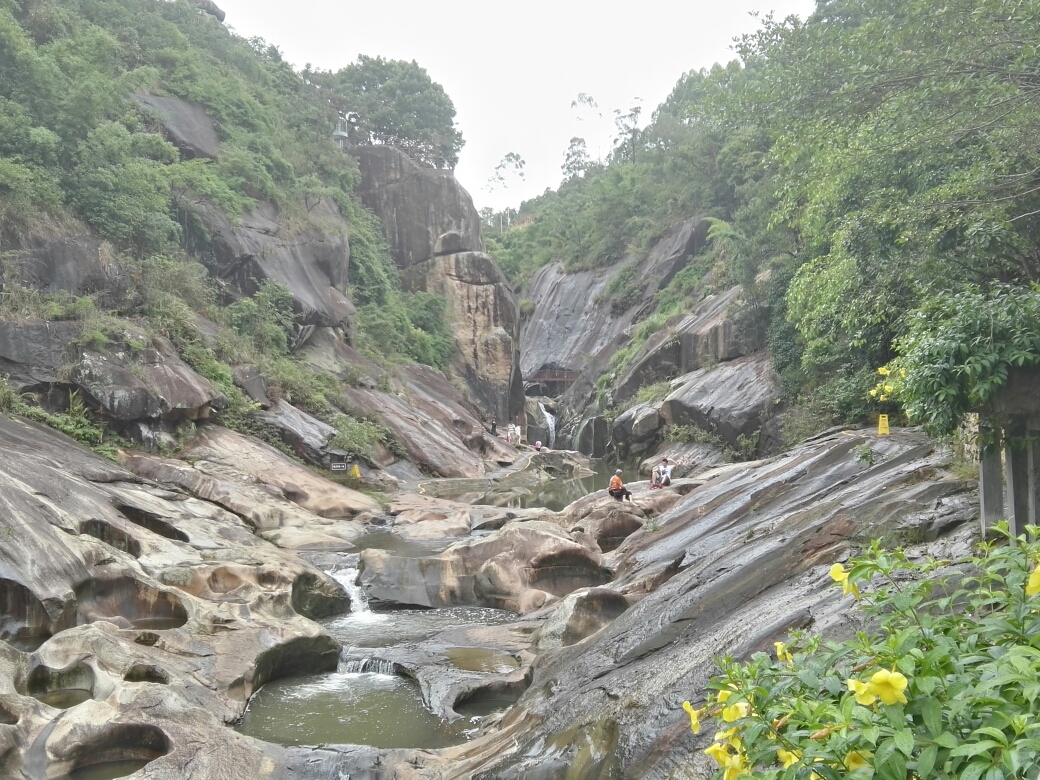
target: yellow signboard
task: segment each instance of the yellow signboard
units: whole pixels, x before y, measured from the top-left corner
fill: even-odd
[[[355,462],[349,473],[350,477],[357,479],[361,479],[361,474],[358,466]],[[886,430],[887,433],[887,427]]]
[[[888,415],[879,415],[878,422],[878,435],[889,435],[890,433]]]

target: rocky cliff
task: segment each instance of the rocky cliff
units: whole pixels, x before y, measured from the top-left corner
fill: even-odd
[[[443,295],[448,304],[458,347],[452,365],[486,415],[504,421],[519,420],[524,406],[520,362],[519,319],[515,295],[500,269],[485,253],[479,217],[470,197],[449,171],[422,168],[393,146],[358,147],[351,151],[357,157],[362,175],[359,191],[363,203],[380,217],[393,259],[402,272],[402,283],[410,290],[425,290]]]

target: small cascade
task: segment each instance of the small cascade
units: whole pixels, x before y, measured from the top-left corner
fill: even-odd
[[[543,403],[539,402],[538,404],[544,418],[548,432],[548,447],[551,449],[555,448],[556,429],[556,420],[554,415],[547,411]]]
[[[347,566],[334,569],[328,573],[346,590],[351,602],[351,614],[371,613],[367,596],[357,583],[358,571],[357,566]]]
[[[386,675],[396,675],[395,665],[392,662],[381,659],[371,658],[364,659],[342,660],[338,669],[342,673],[350,674],[371,673]]]

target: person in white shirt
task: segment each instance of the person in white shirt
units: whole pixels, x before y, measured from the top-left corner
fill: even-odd
[[[651,476],[651,488],[659,488],[670,485],[671,481],[671,475],[674,464],[670,463],[669,458],[663,458],[660,464],[653,468]]]

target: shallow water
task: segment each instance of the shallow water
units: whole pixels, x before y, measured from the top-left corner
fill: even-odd
[[[337,672],[333,674],[286,678],[266,684],[252,699],[239,728],[241,732],[263,740],[288,745],[330,743],[369,745],[382,748],[409,748],[432,749],[462,743],[467,737],[465,731],[474,727],[466,719],[447,724],[423,707],[417,684],[397,675]]]
[[[514,657],[505,652],[483,648],[456,647],[447,650],[446,655],[453,666],[462,670],[487,673],[502,674],[512,672],[519,668],[519,664]]]
[[[92,698],[92,691],[83,689],[60,689],[42,693],[32,694],[34,698],[45,704],[58,709],[68,709],[84,702]]]
[[[569,479],[553,479],[526,489],[490,490],[471,503],[482,505],[489,505],[510,508],[543,508],[553,511],[561,511],[575,501],[591,493],[606,489],[616,466],[613,461],[600,460],[591,462],[595,474],[589,476]],[[630,470],[629,480],[636,480],[635,472]]]
[[[111,780],[127,776],[141,769],[149,762],[144,760],[130,760],[128,761],[109,762],[79,769],[59,780]]]

